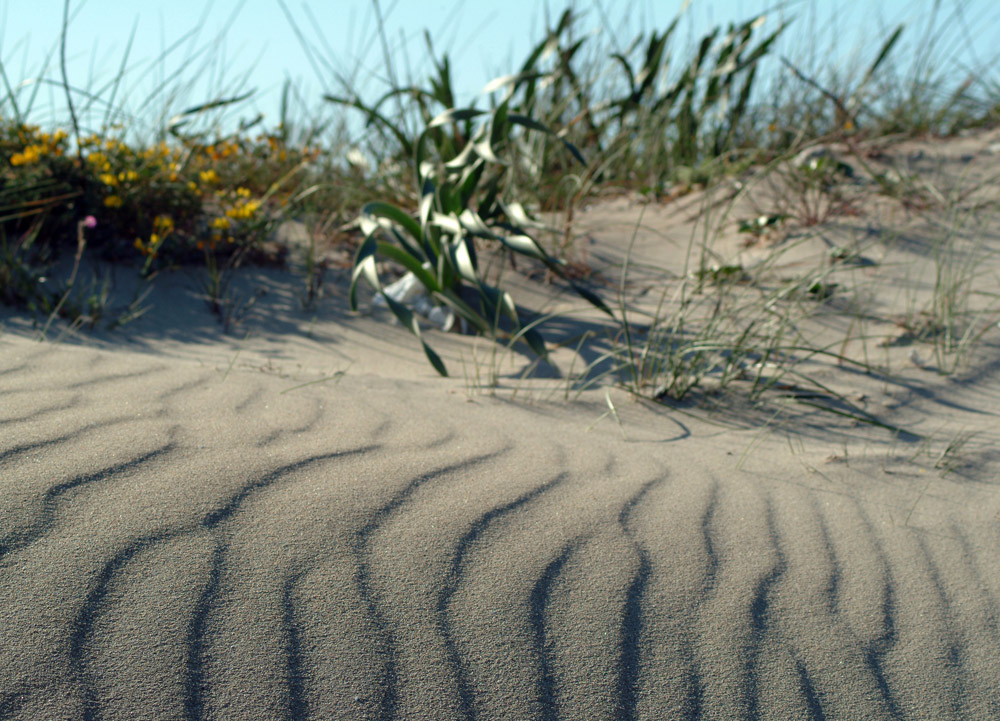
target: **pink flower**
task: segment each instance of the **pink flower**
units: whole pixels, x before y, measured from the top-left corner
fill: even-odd
[[[97,221],[95,217],[90,214],[83,219],[82,223],[84,227],[91,228],[95,228],[97,225]]]

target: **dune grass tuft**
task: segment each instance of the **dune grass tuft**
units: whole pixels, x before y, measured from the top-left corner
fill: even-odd
[[[69,116],[61,128],[31,124],[34,99],[0,67],[6,90],[0,110],[0,300],[46,316],[46,330],[57,316],[77,325],[120,324],[142,312],[135,299],[117,315],[106,313],[107,287],[95,276],[88,285],[77,277],[81,254],[128,266],[149,281],[175,267],[202,266],[204,298],[227,329],[253,304],[229,297],[229,275],[244,262],[282,263],[288,256],[277,228],[294,217],[310,228],[301,298],[307,308],[319,302],[328,263],[320,259],[316,235],[353,257],[349,304],[358,308],[357,284],[364,279],[417,337],[435,370],[448,373],[412,308],[386,291],[387,281],[409,272],[431,300],[460,321],[455,325],[509,344],[521,342],[540,359],[548,354],[546,318],[521,306],[503,284],[503,270],[540,272],[603,312],[609,329],[605,352],[577,379],[579,389],[610,378],[638,395],[677,403],[704,389],[739,389],[750,402],[775,393],[887,427],[833,391],[809,369],[818,358],[874,374],[876,365],[841,352],[854,338],[818,342],[801,328],[844,296],[841,272],[865,250],[837,248],[793,277],[778,273],[786,256],[815,227],[858,212],[858,172],[865,174],[865,192],[887,198],[909,213],[934,207],[961,225],[960,202],[912,176],[876,172],[869,167],[872,146],[905,136],[948,135],[996,124],[1000,116],[1000,85],[983,70],[952,76],[929,23],[913,53],[900,54],[911,29],[891,28],[853,74],[788,57],[779,48],[797,20],[761,16],[723,25],[682,43],[679,16],[665,27],[637,34],[627,45],[585,31],[584,17],[571,7],[557,16],[522,62],[487,87],[477,103],[458,106],[450,58],[425,37],[433,71],[424,82],[402,82],[388,53],[385,60],[392,86],[374,100],[345,80],[324,98],[341,114],[339,122],[293,121],[286,109],[295,90],[286,85],[280,123],[267,130],[256,117],[223,132],[220,114],[238,111],[250,94],[229,87],[177,111],[150,113],[158,120],[144,138],[125,126],[115,108],[128,63],[101,90],[72,88],[61,72]],[[625,258],[616,299],[589,282],[585,255],[573,243],[579,209],[609,189],[625,190],[652,202],[668,203],[699,190],[720,198],[726,208],[753,188],[769,187],[771,201],[738,226],[750,245],[774,244],[772,254],[752,266],[719,264],[709,238],[691,242],[682,278],[664,276],[655,308],[639,308],[627,296],[631,261]],[[954,251],[945,232],[936,252],[937,274],[932,303],[905,320],[909,340],[932,343],[938,369],[953,373],[993,321],[994,304],[969,303],[977,253]],[[68,282],[52,281],[51,269],[70,256],[76,259]],[[350,124],[363,123],[368,143],[351,140]],[[182,94],[161,86],[155,95],[173,101]],[[846,162],[822,151],[838,143]],[[97,218],[83,244],[83,220]]]

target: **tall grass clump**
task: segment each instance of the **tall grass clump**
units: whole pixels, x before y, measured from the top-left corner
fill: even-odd
[[[226,297],[229,273],[245,261],[283,263],[288,250],[273,242],[276,227],[289,217],[350,206],[353,213],[360,204],[346,199],[361,184],[348,165],[321,145],[326,122],[296,121],[292,114],[292,86],[285,84],[278,126],[265,129],[260,115],[233,124],[228,114],[239,112],[253,95],[221,80],[207,100],[191,101],[193,82],[214,72],[218,45],[193,50],[176,71],[165,71],[166,60],[182,43],[174,43],[150,65],[129,66],[130,41],[116,75],[101,85],[83,88],[73,85],[66,74],[65,47],[70,18],[65,17],[59,47],[59,69],[43,66],[30,82],[12,83],[7,68],[0,62],[6,94],[0,98],[0,232],[4,242],[0,262],[0,297],[4,302],[48,313],[61,296],[52,272],[62,258],[75,253],[78,221],[91,216],[99,220],[96,228],[89,232],[85,260],[130,265],[149,283],[162,270],[183,266],[204,266],[204,299],[227,326],[232,301]],[[69,119],[60,126],[45,129],[31,121],[42,86],[57,87],[64,97]],[[129,76],[137,73],[161,78],[146,97],[136,98],[123,92]],[[76,304],[62,303],[59,315],[72,316]],[[337,181],[351,177],[353,186]]]
[[[751,96],[756,66],[783,30],[784,25],[754,44],[754,34],[763,21],[759,18],[708,33],[676,78],[668,79],[671,40],[678,20],[661,33],[637,36],[632,49],[644,46],[641,63],[630,52],[611,56],[621,73],[610,102],[598,96],[603,80],[577,62],[587,39],[575,39],[577,16],[567,8],[514,74],[497,79],[487,87],[492,110],[456,107],[448,55],[434,59],[434,72],[426,86],[394,87],[370,104],[355,94],[326,96],[329,101],[360,111],[369,127],[394,146],[393,160],[413,169],[416,218],[399,207],[376,202],[365,207],[360,221],[367,238],[356,256],[351,295],[352,307],[357,305],[356,282],[365,277],[403,324],[420,337],[419,325],[410,311],[385,291],[376,271],[376,257],[383,256],[415,276],[433,298],[452,309],[477,332],[521,338],[540,356],[546,353],[540,328],[526,325],[509,295],[500,287],[484,282],[477,259],[484,243],[495,243],[501,252],[527,256],[544,264],[548,271],[566,280],[578,294],[610,314],[599,297],[563,273],[565,243],[546,250],[529,230],[545,230],[532,216],[532,211],[563,209],[571,221],[573,209],[596,183],[616,178],[656,185],[681,174],[689,181],[702,161],[728,152]],[[438,372],[446,372],[440,359],[421,338],[425,352]],[[541,198],[531,209],[513,199],[519,197]],[[386,111],[394,106],[400,110],[393,118]],[[503,333],[500,318],[512,324]],[[414,136],[413,125],[424,128]],[[588,162],[578,148],[587,149]]]
[[[873,141],[902,134],[951,133],[997,121],[1000,85],[986,73],[970,71],[956,78],[939,28],[959,22],[935,3],[925,28],[894,27],[859,52],[852,68],[842,68],[829,57],[787,52],[798,18],[757,16],[682,38],[683,15],[621,43],[613,32],[589,32],[587,14],[570,7],[554,16],[524,57],[471,102],[460,98],[452,59],[424,35],[430,63],[422,80],[400,70],[377,4],[374,46],[383,48],[385,86],[374,91],[318,62],[332,117],[294,119],[295,88],[286,83],[278,126],[266,129],[260,116],[231,123],[252,97],[246,73],[236,84],[221,81],[204,96],[192,97],[193,77],[214,76],[223,63],[218,47],[197,50],[138,102],[149,111],[141,123],[126,107],[127,49],[117,76],[101,87],[75,88],[66,75],[64,24],[57,81],[71,116],[59,127],[40,127],[30,121],[38,85],[14,84],[0,62],[7,95],[0,100],[0,295],[4,301],[60,316],[96,318],[104,291],[100,282],[86,290],[77,276],[81,255],[130,265],[147,281],[179,265],[202,267],[204,298],[227,328],[249,305],[231,297],[231,272],[244,262],[282,262],[289,250],[274,242],[276,227],[292,217],[329,236],[351,258],[348,301],[356,310],[364,284],[419,341],[433,368],[448,373],[412,305],[398,292],[400,275],[449,326],[524,347],[544,359],[552,346],[547,316],[518,302],[506,282],[511,273],[530,273],[570,290],[605,315],[612,339],[602,361],[620,383],[639,395],[682,403],[708,386],[744,389],[752,401],[771,391],[826,393],[804,369],[820,358],[851,365],[831,347],[816,344],[801,328],[837,294],[827,260],[795,277],[774,280],[784,243],[760,266],[728,265],[710,250],[721,222],[707,222],[713,208],[701,208],[706,236],[688,248],[681,278],[663,274],[657,307],[640,309],[626,299],[628,260],[622,273],[617,306],[604,299],[576,239],[577,210],[607,190],[625,190],[662,203],[700,189],[728,208],[753,187],[771,184],[779,199],[743,227],[761,247],[770,231],[804,231],[858,211],[861,184],[844,189],[845,164],[832,156],[794,163],[804,149],[836,143],[867,172]],[[970,326],[946,320],[966,317],[967,291],[954,277],[964,269],[942,258],[934,316],[946,319],[943,352],[969,349],[984,318]],[[315,237],[309,237],[302,305],[315,307],[326,266]],[[869,173],[872,192],[896,198],[907,212],[921,209],[909,185]],[[74,291],[51,282],[50,269],[72,256]],[[98,221],[80,245],[79,223],[91,215]]]

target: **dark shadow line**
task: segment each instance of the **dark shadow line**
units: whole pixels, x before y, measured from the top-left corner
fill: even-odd
[[[505,448],[495,452],[481,455],[436,469],[432,472],[416,477],[381,507],[376,510],[365,525],[356,533],[350,547],[356,559],[355,581],[360,598],[378,636],[374,641],[383,660],[380,680],[377,686],[380,692],[378,719],[382,721],[391,721],[397,715],[399,677],[397,668],[395,635],[389,622],[379,606],[372,583],[372,575],[370,565],[366,558],[366,550],[370,539],[384,524],[389,516],[410,499],[417,490],[430,481],[455,471],[466,469],[500,456],[510,449]]]
[[[891,717],[895,719],[903,719],[903,713],[888,682],[884,666],[884,657],[894,646],[897,640],[895,623],[896,594],[887,557],[866,514],[858,504],[858,514],[873,545],[883,568],[883,592],[881,608],[882,622],[882,633],[862,646],[862,653],[865,663],[874,678],[877,687]]]
[[[966,649],[957,637],[950,619],[951,605],[948,600],[937,564],[933,560],[927,547],[925,539],[922,535],[916,535],[916,542],[924,558],[931,584],[940,601],[942,619],[947,630],[947,637],[941,640],[947,644],[946,655],[948,665],[955,671],[956,684],[947,684],[950,706],[957,718],[969,718],[964,708],[964,702],[969,696],[965,681],[968,676],[965,666]]]
[[[831,568],[824,593],[827,600],[828,611],[833,617],[840,614],[840,604],[839,600],[841,581],[841,563],[831,536],[829,528],[821,509],[817,503],[815,496],[810,496],[811,502],[820,532],[820,537],[824,550],[827,555]]]
[[[797,673],[799,677],[801,691],[806,701],[807,710],[812,721],[826,721],[826,716],[823,710],[823,706],[819,695],[804,663],[801,659],[795,658],[795,664]]]
[[[159,368],[145,368],[138,371],[119,373],[115,373],[72,383],[61,387],[64,389],[72,390],[85,388],[115,382],[132,379],[139,379],[153,374],[161,370],[166,370],[167,366],[164,365]]]
[[[616,685],[618,691],[617,720],[622,721],[634,721],[636,717],[637,695],[641,662],[640,646],[645,623],[642,605],[651,572],[649,553],[639,541],[634,530],[629,527],[629,520],[636,507],[651,489],[666,480],[662,477],[649,480],[625,503],[618,517],[618,523],[635,549],[639,563],[627,590],[620,628],[618,674]]]
[[[958,542],[962,550],[962,555],[967,565],[972,571],[978,582],[975,586],[988,609],[987,616],[993,631],[994,640],[1000,643],[1000,605],[991,591],[976,560],[976,556],[965,530],[957,527],[953,527],[953,536]],[[998,556],[1000,556],[1000,549],[994,549]],[[1000,712],[996,715],[1000,719]]]
[[[289,577],[284,584],[282,594],[282,616],[283,634],[285,638],[286,665],[286,676],[288,692],[287,705],[288,709],[287,718],[291,721],[296,721],[307,718],[309,709],[304,691],[303,655],[299,627],[296,619],[295,608],[292,600],[295,588],[302,573]]]
[[[227,520],[238,510],[240,505],[253,493],[272,484],[287,474],[323,461],[353,456],[375,450],[377,446],[366,446],[361,448],[333,452],[310,457],[280,467],[245,485],[225,503],[222,507],[207,513],[201,522],[202,526],[210,529]]]
[[[17,689],[4,693],[0,698],[0,720],[8,718],[17,713],[25,704],[32,688],[27,684],[21,684]]]
[[[49,488],[43,497],[40,515],[25,532],[10,534],[0,541],[0,560],[7,554],[20,550],[36,541],[51,529],[59,497],[67,492],[86,485],[104,480],[108,480],[135,469],[170,453],[173,449],[172,443],[142,455],[102,469],[90,474],[82,475]]]
[[[452,632],[451,625],[448,615],[448,607],[465,574],[465,561],[470,548],[488,527],[499,518],[534,500],[564,481],[569,475],[565,473],[561,473],[545,483],[525,493],[508,503],[491,509],[472,523],[469,529],[460,539],[453,554],[451,566],[445,578],[436,608],[439,631],[442,635],[449,661],[455,673],[458,688],[461,711],[464,717],[471,720],[477,718],[474,702],[472,684],[467,667],[460,654]]]
[[[699,611],[715,589],[719,565],[719,558],[714,546],[712,527],[719,502],[719,482],[714,477],[707,504],[701,518],[700,527],[706,558],[704,575],[705,579],[696,606]],[[687,682],[690,690],[686,703],[687,708],[682,717],[694,721],[702,718],[704,711],[705,684],[701,674],[697,651],[689,634],[684,640],[684,651],[688,665],[687,674]]]
[[[80,405],[79,399],[77,398],[70,402],[48,406],[41,408],[36,408],[26,415],[12,416],[0,419],[0,429],[9,424],[18,424],[32,421],[36,422],[47,415],[55,413],[65,413]]]
[[[205,628],[213,601],[218,592],[226,545],[217,541],[209,581],[196,606],[188,636],[188,658],[187,663],[188,677],[185,694],[185,707],[189,721],[199,721],[204,716],[204,702],[201,691],[205,688],[203,654]],[[206,514],[200,523],[202,527],[212,530],[233,516],[245,500],[256,491],[269,486],[290,473],[323,461],[360,454],[373,450],[374,446],[364,447],[314,456],[282,466],[247,484],[235,494],[220,508]],[[295,695],[290,685],[290,707],[295,705]]]
[[[719,498],[719,485],[718,480],[714,479],[707,506],[701,520],[700,527],[707,560],[705,575],[705,582],[702,590],[700,602],[704,602],[714,589],[718,573],[719,559],[713,541],[712,525],[718,508]]]
[[[185,532],[191,532],[190,528],[141,537],[114,555],[101,569],[74,622],[70,636],[68,653],[71,667],[81,687],[84,721],[96,721],[100,717],[98,700],[86,667],[86,645],[92,634],[94,621],[100,612],[115,574],[125,566],[138,553],[159,542],[172,539]],[[204,632],[208,614],[219,586],[224,548],[221,543],[217,543],[213,556],[213,562],[209,580],[196,606],[188,635],[187,679],[184,705],[189,719],[201,719],[203,715],[202,691],[205,685],[202,655]],[[363,448],[315,457],[281,467],[241,490],[223,508],[208,514],[199,525],[211,528],[230,517],[251,492],[272,483],[284,474],[323,460],[365,452],[369,448]],[[55,486],[46,493],[45,512],[51,517],[58,496],[79,486],[113,476],[154,459],[171,451],[173,446],[166,446],[143,456]],[[42,534],[49,524],[44,521],[30,538],[16,547],[22,547]]]
[[[617,718],[621,721],[632,721],[636,720],[637,695],[640,667],[640,646],[644,623],[642,604],[651,570],[651,565],[646,551],[638,549],[639,565],[627,591],[621,626],[620,642],[618,686],[619,701]]]
[[[93,625],[105,602],[109,587],[115,574],[126,565],[138,553],[166,538],[168,534],[157,534],[138,539],[117,553],[103,566],[95,584],[88,594],[81,609],[74,620],[69,640],[68,654],[71,668],[81,689],[84,721],[95,721],[100,717],[98,700],[85,660],[86,645],[93,631]]]
[[[6,462],[10,458],[49,446],[74,440],[82,433],[115,425],[131,422],[135,420],[122,416],[97,423],[89,424],[63,435],[35,442],[18,445],[0,452],[0,463]]]
[[[554,669],[554,655],[549,646],[546,625],[546,614],[553,587],[565,564],[580,545],[580,539],[575,539],[563,547],[559,555],[547,565],[539,579],[534,583],[530,596],[529,618],[533,630],[535,653],[538,659],[540,669],[538,685],[538,698],[541,705],[543,721],[557,721],[559,717],[556,693]]]
[[[188,721],[199,721],[204,718],[204,703],[203,692],[207,687],[203,655],[205,634],[208,616],[219,588],[225,548],[223,543],[217,543],[212,556],[212,564],[208,581],[195,607],[187,638],[187,646],[188,652],[186,661],[187,677],[185,688],[184,707]]]
[[[263,448],[285,437],[308,433],[314,429],[319,421],[325,416],[325,412],[314,400],[312,412],[306,421],[293,427],[276,428],[257,441],[257,445]]]
[[[781,546],[777,530],[773,502],[768,498],[766,505],[766,520],[769,538],[777,556],[777,561],[767,575],[759,581],[750,604],[751,620],[751,636],[745,654],[746,699],[747,719],[759,719],[759,661],[764,638],[770,627],[770,598],[771,590],[787,569],[787,561]]]
[[[31,369],[28,362],[22,362],[21,364],[4,368],[0,368],[0,377]],[[31,355],[31,360],[35,357],[44,354],[40,353],[35,353]]]
[[[212,380],[213,376],[211,371],[205,370],[198,377],[184,382],[179,385],[161,390],[156,397],[157,402],[165,403],[170,399],[187,391],[194,390],[210,384]]]

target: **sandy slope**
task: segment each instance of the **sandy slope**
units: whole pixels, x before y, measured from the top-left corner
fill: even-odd
[[[874,411],[928,438],[902,438],[820,412],[768,416],[737,407],[708,417],[635,402],[619,390],[609,393],[622,425],[607,416],[603,390],[564,403],[564,380],[516,383],[521,356],[501,368],[506,388],[496,399],[476,388],[471,340],[435,337],[457,379],[438,380],[403,330],[335,310],[295,314],[295,299],[275,285],[259,311],[228,338],[184,287],[169,288],[172,313],[154,312],[113,336],[83,337],[79,343],[38,343],[26,319],[7,314],[0,357],[0,719],[972,719],[1000,718],[1000,490],[996,480],[1000,398],[993,336],[986,337],[976,365],[957,381],[910,364],[888,380],[851,377]],[[962,432],[978,433],[953,456],[940,454]],[[626,209],[612,205],[587,216],[598,225]],[[612,255],[621,235],[593,251]]]

